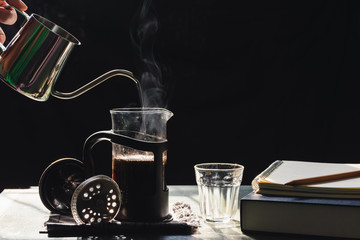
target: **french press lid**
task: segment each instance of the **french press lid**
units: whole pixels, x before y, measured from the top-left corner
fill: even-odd
[[[54,162],[48,166],[42,174],[39,181],[39,192],[41,200],[47,209],[51,210],[50,211],[62,214],[71,214],[71,202],[72,196],[76,188],[86,179],[85,168],[83,162],[74,158],[63,158]]]

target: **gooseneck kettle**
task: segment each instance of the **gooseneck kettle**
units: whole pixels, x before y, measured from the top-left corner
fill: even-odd
[[[65,93],[54,90],[54,85],[68,57],[74,46],[80,45],[80,41],[75,37],[64,29],[45,18],[36,14],[29,15],[12,7],[27,20],[14,37],[13,37],[6,48],[0,43],[0,79],[14,90],[32,99],[39,101],[46,101],[50,95],[62,99],[68,99],[75,98],[108,79],[114,76],[123,76],[129,78],[135,82],[140,94],[140,85],[138,81],[130,71],[119,69],[112,70],[102,75],[80,88],[72,92]]]

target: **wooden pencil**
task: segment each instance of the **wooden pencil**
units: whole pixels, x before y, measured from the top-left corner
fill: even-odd
[[[305,185],[318,184],[323,183],[336,181],[348,179],[358,177],[360,177],[360,170],[356,170],[356,171],[347,172],[335,174],[326,175],[322,176],[307,178],[293,180],[286,183],[285,184],[285,185],[292,186],[298,186]]]

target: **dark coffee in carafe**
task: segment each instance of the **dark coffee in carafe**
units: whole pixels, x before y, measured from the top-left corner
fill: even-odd
[[[137,156],[132,156],[131,159],[122,158],[113,158],[113,178],[118,184],[122,194],[122,206],[116,219],[133,221],[138,220],[161,220],[162,216],[157,216],[149,206],[149,202],[153,201],[156,194],[155,170],[155,166],[153,156],[145,156],[137,155],[139,160],[133,159]],[[145,158],[149,160],[142,160]]]

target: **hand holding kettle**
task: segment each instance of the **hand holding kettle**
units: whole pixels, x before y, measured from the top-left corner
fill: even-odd
[[[24,3],[20,0],[11,0],[3,1],[5,0],[0,0],[0,23],[11,25],[15,23],[17,19],[17,14],[15,9],[8,6],[10,5],[15,7],[19,10],[23,12],[27,10],[27,7],[25,3]],[[0,29],[0,42],[3,43],[5,42],[6,38],[5,34],[1,28]]]
[[[134,76],[132,72],[122,69],[115,69],[107,72],[81,87],[71,92],[62,92],[56,91],[53,87],[73,47],[81,44],[79,40],[64,29],[47,19],[37,14],[28,14],[24,11],[28,7],[20,0],[0,0],[0,23],[12,23],[14,13],[17,20],[16,14],[22,15],[26,20],[14,37],[11,39],[6,47],[2,44],[5,40],[5,35],[0,28],[0,80],[16,91],[34,100],[41,101],[46,101],[51,95],[61,99],[72,99],[84,93],[105,81],[115,76],[122,76],[131,79],[136,85],[139,95],[140,102],[142,102],[141,88],[140,83]]]

